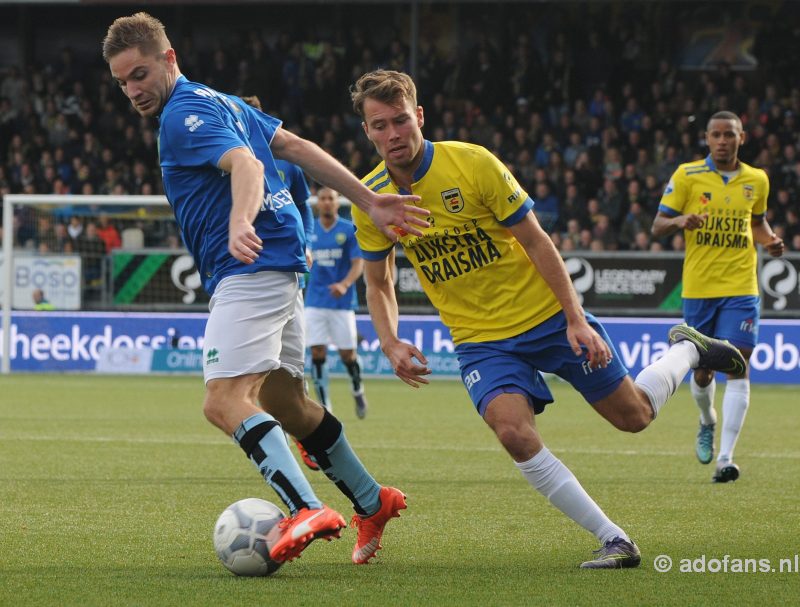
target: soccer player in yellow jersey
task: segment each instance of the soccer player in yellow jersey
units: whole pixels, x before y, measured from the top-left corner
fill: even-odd
[[[738,161],[738,150],[745,138],[740,118],[732,112],[722,111],[714,114],[707,124],[707,137],[710,153],[705,159],[679,166],[665,190],[652,231],[657,238],[685,229],[686,252],[683,269],[683,311],[686,322],[704,333],[728,340],[739,349],[748,363],[741,373],[729,373],[722,406],[723,422],[717,466],[711,481],[719,483],[734,481],[739,477],[739,468],[733,461],[733,455],[749,403],[749,360],[757,341],[760,311],[760,301],[756,275],[757,263],[756,243],[762,244],[773,257],[782,256],[784,242],[773,232],[765,218],[770,183],[765,172]],[[713,458],[714,431],[717,419],[714,403],[715,387],[714,374],[710,369],[696,368],[690,381],[691,391],[700,410],[700,425],[695,448],[700,463],[709,464]]]
[[[543,444],[533,419],[553,400],[540,372],[553,372],[572,384],[602,416],[620,430],[637,432],[648,426],[690,368],[700,365],[721,368],[745,364],[735,347],[707,338],[684,325],[671,329],[672,346],[659,361],[647,368],[633,381],[619,360],[602,325],[582,309],[560,256],[532,213],[533,202],[504,165],[483,147],[457,142],[431,142],[423,139],[424,109],[417,105],[415,85],[408,74],[380,70],[363,75],[351,89],[355,111],[363,118],[363,128],[384,161],[362,181],[379,194],[411,192],[421,197],[420,205],[430,211],[429,226],[420,237],[398,231],[399,239],[425,290],[453,335],[463,381],[475,406],[529,483],[567,516],[597,537],[602,546],[595,558],[582,564],[587,568],[637,567],[642,557],[629,536],[605,515],[567,468]],[[423,352],[397,338],[398,310],[392,279],[394,243],[377,229],[365,214],[353,210],[357,238],[364,254],[368,307],[383,350],[399,378],[413,387],[427,383],[428,368]]]

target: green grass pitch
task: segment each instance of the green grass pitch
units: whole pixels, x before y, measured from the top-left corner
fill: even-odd
[[[593,537],[566,519],[528,486],[472,408],[460,383],[442,379],[417,391],[396,380],[367,380],[370,411],[366,420],[356,419],[344,379],[332,382],[334,406],[356,450],[378,481],[403,488],[409,498],[409,509],[388,525],[379,562],[363,567],[349,563],[355,531],[348,529],[339,541],[315,543],[271,578],[238,579],[222,567],[212,550],[211,533],[216,517],[229,503],[249,495],[279,501],[233,442],[209,425],[200,413],[203,390],[201,378],[11,375],[0,380],[0,605],[355,605],[670,605],[791,604],[800,596],[800,572],[696,573],[677,571],[682,559],[769,559],[772,566],[800,552],[800,450],[796,387],[753,387],[751,408],[736,455],[743,472],[738,483],[711,485],[712,466],[700,466],[692,455],[697,415],[685,384],[651,427],[636,436],[616,431],[564,384],[555,384],[556,404],[537,420],[546,443],[573,471],[602,508],[631,534],[644,553],[638,570],[586,571],[576,568],[597,546]],[[349,516],[349,503],[322,475],[308,472],[321,498]],[[655,571],[653,558],[669,554],[676,567],[669,574]]]

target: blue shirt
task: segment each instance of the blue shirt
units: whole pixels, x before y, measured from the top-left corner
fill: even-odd
[[[185,244],[195,261],[206,291],[211,295],[219,282],[227,276],[265,271],[306,272],[302,221],[288,189],[280,178],[269,145],[282,122],[249,106],[236,97],[223,94],[180,76],[160,116],[159,151],[165,193],[172,207]],[[228,251],[228,232],[232,198],[230,175],[219,168],[219,161],[230,149],[248,147],[264,165],[264,201],[253,223],[256,232],[263,242],[263,249],[255,262],[249,265],[238,261]]]
[[[281,178],[286,185],[300,214],[302,221],[306,244],[310,241],[314,228],[314,220],[313,211],[311,207],[307,202],[311,195],[303,170],[299,166],[282,159],[275,159],[275,164]]]
[[[307,202],[311,194],[303,171],[299,166],[282,159],[275,159],[275,163],[279,174],[289,190],[302,219],[304,235],[304,250],[309,247],[314,228],[314,217],[311,205]],[[306,274],[302,274],[299,279],[299,284],[300,288],[305,288],[306,284]]]
[[[355,235],[354,223],[338,217],[333,226],[326,231],[317,218],[314,223],[314,232],[311,238],[311,245],[314,260],[305,297],[306,306],[331,309],[350,310],[357,308],[357,297],[355,285],[351,285],[342,297],[334,298],[328,289],[329,285],[341,281],[350,270],[353,259],[362,257]]]

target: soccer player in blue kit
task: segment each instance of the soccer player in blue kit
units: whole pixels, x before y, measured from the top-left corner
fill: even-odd
[[[310,275],[305,297],[307,341],[311,350],[312,376],[320,403],[330,409],[326,361],[328,344],[335,345],[351,380],[351,388],[357,416],[364,419],[367,409],[367,403],[361,378],[361,370],[357,354],[357,336],[355,314],[357,303],[355,283],[363,272],[364,262],[357,242],[353,223],[338,216],[339,200],[338,192],[324,186],[317,192],[317,206],[318,216],[314,223],[310,244],[315,263]]]
[[[617,356],[602,325],[580,305],[562,259],[532,212],[534,203],[505,166],[484,147],[455,141],[431,142],[423,138],[424,109],[417,105],[416,87],[408,74],[380,69],[362,76],[351,89],[354,110],[362,118],[364,131],[383,160],[362,181],[377,192],[416,193],[431,212],[423,237],[402,233],[399,241],[417,272],[421,285],[452,334],[464,384],[476,409],[514,461],[524,478],[559,510],[602,542],[596,556],[580,566],[595,569],[637,567],[642,559],[638,548],[622,528],[612,522],[582,487],[570,470],[544,445],[534,420],[553,399],[540,372],[553,372],[571,384],[599,414],[620,430],[638,432],[649,426],[691,367],[744,368],[744,359],[732,345],[700,334],[684,324],[670,329],[671,346],[664,356],[631,378]],[[400,379],[416,388],[430,372],[423,352],[397,338],[398,312],[392,276],[395,245],[362,211],[352,210],[365,263],[368,308],[383,351]]]
[[[278,563],[296,558],[313,539],[339,537],[345,518],[319,500],[291,454],[281,427],[298,438],[326,474],[353,503],[358,534],[352,560],[364,564],[377,553],[385,524],[405,507],[405,496],[399,490],[377,484],[354,453],[343,432],[342,424],[329,412],[306,397],[303,387],[304,344],[302,299],[297,275],[306,271],[300,216],[275,166],[273,155],[299,165],[318,181],[338,188],[392,238],[397,228],[416,234],[427,223],[419,217],[428,213],[410,204],[418,198],[407,196],[381,196],[369,190],[321,148],[282,129],[279,121],[248,106],[245,102],[184,78],[162,23],[144,12],[114,20],[103,42],[103,56],[115,81],[140,115],[160,117],[159,152],[164,187],[186,245],[194,259],[211,300],[203,350],[205,387],[204,413],[210,422],[234,438],[290,510],[290,516],[281,523],[281,534],[269,553]]]

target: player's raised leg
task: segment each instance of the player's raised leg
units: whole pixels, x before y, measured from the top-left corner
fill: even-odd
[[[641,371],[633,382],[627,379],[621,383],[617,391],[607,397],[597,401],[590,400],[597,411],[618,428],[625,431],[637,432],[646,428],[677,389],[683,379],[690,370],[700,368],[719,370],[744,369],[744,359],[739,351],[727,341],[711,338],[682,323],[671,328],[669,332],[670,348],[662,357]]]

